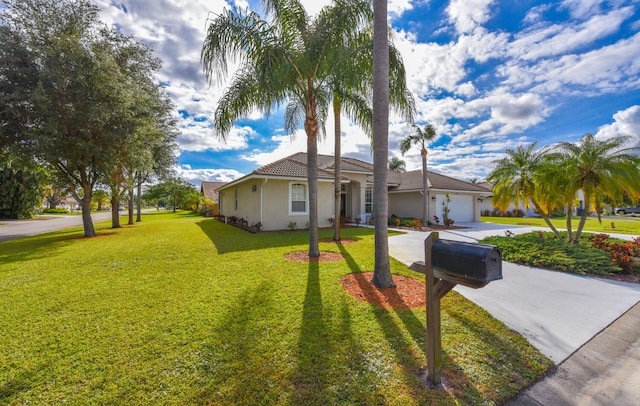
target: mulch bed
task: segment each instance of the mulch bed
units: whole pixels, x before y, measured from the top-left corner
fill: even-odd
[[[341,282],[344,289],[356,299],[362,302],[388,308],[396,308],[394,309],[426,307],[426,288],[425,283],[419,280],[398,275],[393,275],[393,279],[397,287],[383,289],[379,289],[370,283],[373,276],[372,272],[360,273],[349,274],[342,277]]]

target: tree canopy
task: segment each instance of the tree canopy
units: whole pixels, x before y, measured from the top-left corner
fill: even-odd
[[[350,40],[371,14],[370,2],[362,1],[337,1],[331,6],[325,7],[314,19],[308,15],[298,0],[266,0],[262,2],[267,19],[254,12],[241,10],[235,6],[210,19],[201,57],[205,73],[210,80],[226,78],[230,61],[239,62],[239,67],[220,100],[214,115],[214,124],[217,135],[224,140],[235,122],[255,109],[267,114],[278,105],[285,105],[285,129],[292,135],[302,122],[307,138],[307,179],[309,194],[309,257],[319,257],[317,220],[318,178],[317,149],[318,136],[324,134],[324,124],[330,103],[335,94],[335,80],[344,77],[347,72],[341,72],[348,51],[353,55],[352,48],[343,45],[356,43],[356,39]],[[370,73],[360,71],[361,65],[352,67],[365,76]],[[337,39],[344,40],[339,47]],[[388,52],[387,42],[384,49]]]
[[[98,7],[86,0],[66,0],[55,2],[43,0],[6,0],[7,9],[0,16],[0,77],[6,80],[0,89],[0,141],[14,154],[30,157],[53,170],[82,207],[85,236],[94,236],[95,232],[90,214],[90,203],[95,185],[114,175],[114,170],[125,157],[142,156],[149,145],[146,141],[136,143],[134,139],[140,135],[153,107],[142,99],[162,97],[155,84],[155,74],[161,65],[148,47],[107,27],[101,22]],[[165,136],[165,147],[171,149],[173,140]],[[170,132],[169,128],[163,128],[163,134]]]
[[[588,133],[576,143],[562,142],[548,148],[536,149],[537,143],[533,143],[526,147],[521,145],[515,150],[507,150],[504,158],[496,161],[496,166],[487,179],[493,186],[493,204],[502,211],[512,203],[528,208],[533,204],[537,213],[541,215],[556,237],[560,239],[560,234],[549,219],[554,210],[564,210],[567,218],[568,242],[578,242],[588,215],[593,212],[599,217],[605,199],[615,204],[620,204],[627,199],[636,200],[640,199],[640,161],[638,148],[625,147],[630,137],[617,137],[605,140],[599,140],[593,135]],[[571,217],[575,208],[580,209],[580,222],[574,236],[571,227]],[[582,193],[582,207],[579,206],[579,192]]]

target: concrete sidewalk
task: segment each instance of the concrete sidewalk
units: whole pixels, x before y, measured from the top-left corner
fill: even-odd
[[[607,406],[611,405],[622,406],[634,406],[640,404],[640,302],[568,358],[543,380],[538,383],[510,403],[511,406],[538,406],[543,405],[566,406]]]
[[[514,400],[513,405],[640,405],[640,285],[551,271],[503,262],[503,278],[477,290],[460,286],[454,289],[485,309],[508,326],[521,334],[559,366],[550,376]],[[490,235],[505,235],[506,230],[518,234],[540,229],[535,227],[506,226],[486,223],[468,223],[466,228],[439,232],[441,239],[473,242]],[[389,238],[390,255],[408,265],[417,260],[424,260],[424,243],[427,233],[411,231]],[[628,240],[634,236],[625,236]]]

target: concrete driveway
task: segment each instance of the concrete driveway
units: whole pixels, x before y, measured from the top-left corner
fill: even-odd
[[[560,363],[632,307],[640,301],[640,285],[612,281],[540,269],[503,262],[503,279],[489,284],[480,290],[458,286],[454,289],[485,309],[495,317],[528,339],[532,344],[556,363]],[[506,226],[488,223],[468,223],[460,225],[465,228],[440,232],[440,239],[473,242],[490,235],[505,235],[506,229],[516,234],[542,229],[535,227]],[[390,255],[408,265],[417,260],[424,260],[424,240],[428,233],[410,231],[405,234],[388,238]]]

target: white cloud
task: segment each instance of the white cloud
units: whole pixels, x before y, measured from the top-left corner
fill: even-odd
[[[613,123],[601,126],[596,134],[596,137],[602,139],[607,139],[619,136],[627,136],[631,137],[629,146],[631,147],[640,148],[640,105],[635,105],[618,112],[613,115],[614,122]]]
[[[244,176],[244,174],[232,169],[192,169],[189,167],[178,167],[176,170],[177,177],[193,184],[199,186],[202,181],[229,182]]]
[[[449,20],[455,25],[456,29],[459,33],[468,33],[474,31],[475,28],[484,23],[490,19],[490,7],[494,2],[494,0],[452,0],[446,10],[449,16]]]
[[[597,12],[600,8],[600,5],[605,2],[601,0],[563,0],[561,6],[564,8],[568,9],[572,17],[577,18],[584,18]]]
[[[612,11],[608,14],[592,16],[589,20],[576,25],[566,24],[554,24],[533,30],[525,31],[514,41],[509,46],[511,56],[517,59],[530,60],[535,60],[546,57],[564,54],[592,44],[596,41],[617,32],[624,21],[633,15],[634,11],[632,7],[626,7]]]
[[[193,120],[192,118],[182,120],[181,133],[178,137],[177,141],[181,150],[188,151],[208,151],[244,150],[248,145],[247,138],[256,134],[255,130],[250,127],[233,127],[230,132],[224,140],[218,138],[208,122],[201,122]]]
[[[517,89],[528,88],[540,94],[589,95],[604,94],[624,89],[640,88],[640,33],[636,33],[633,37],[622,39],[612,44],[580,54],[568,54],[555,59],[544,59],[532,64],[510,62],[498,69],[505,78],[503,83]]]

